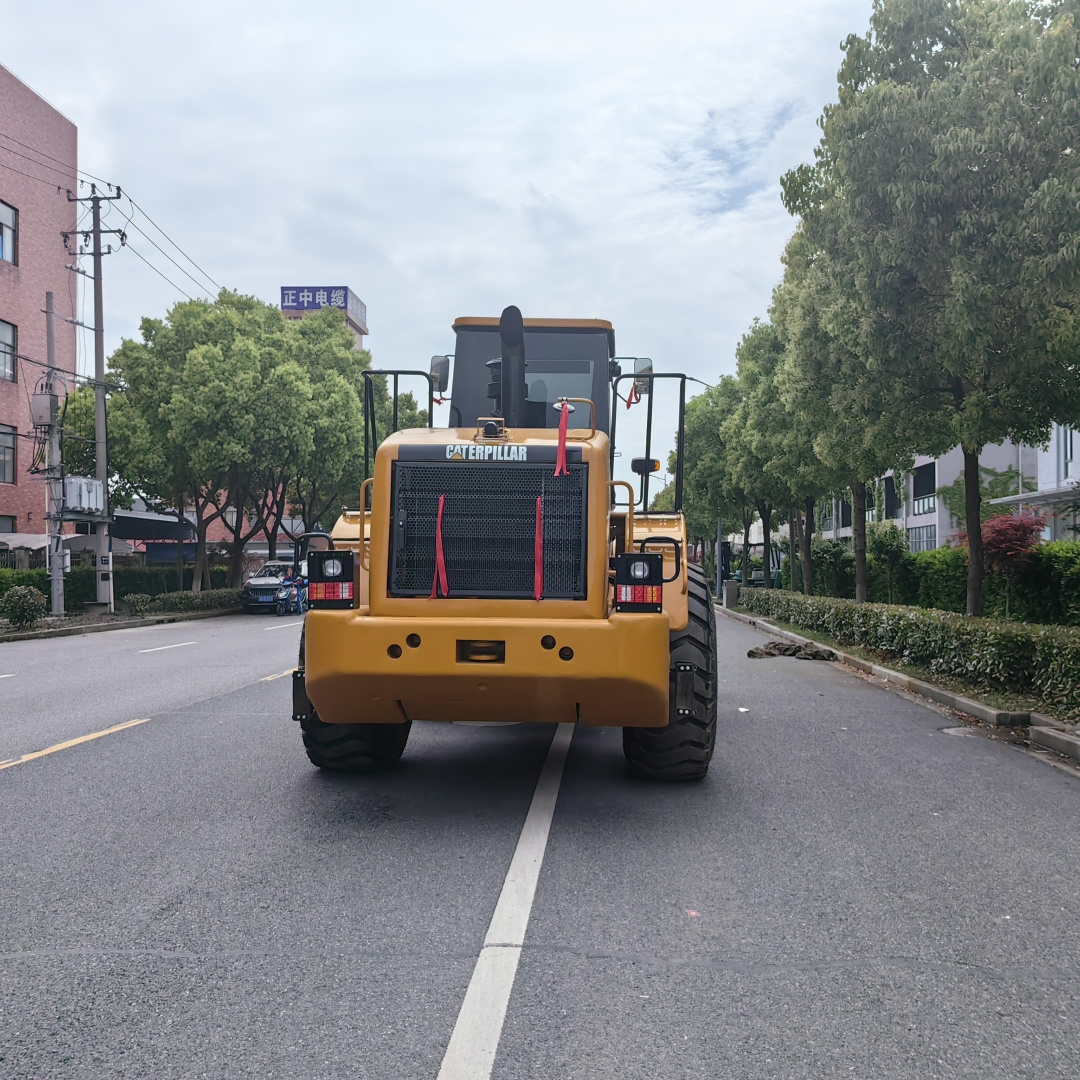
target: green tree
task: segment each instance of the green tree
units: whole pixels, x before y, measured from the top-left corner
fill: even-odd
[[[867,518],[867,485],[906,458],[903,445],[913,419],[897,398],[896,386],[874,362],[852,347],[853,306],[850,286],[838,275],[832,260],[815,245],[801,226],[786,246],[784,280],[774,295],[772,310],[784,348],[783,364],[776,377],[780,395],[792,416],[791,425],[812,448],[816,464],[807,470],[823,491],[836,492],[846,487],[851,492],[853,548],[855,563],[855,600],[864,602],[868,595],[866,534]]]
[[[297,460],[311,439],[306,422],[311,393],[304,371],[287,356],[285,319],[275,307],[223,289],[215,301],[196,300],[175,305],[163,320],[143,319],[141,342],[125,340],[109,362],[122,391],[112,397],[117,460],[132,486],[154,498],[171,501],[180,517],[187,503],[194,507],[198,554],[193,587],[197,590],[209,581],[206,540],[209,524],[234,510],[227,522],[233,537],[230,581],[239,584],[243,546],[258,528],[259,498],[259,474],[270,465]]]
[[[310,421],[313,445],[301,460],[288,489],[289,503],[303,520],[305,530],[333,525],[329,516],[342,506],[356,503],[363,478],[363,372],[371,367],[371,354],[366,350],[358,350],[339,310],[325,307],[321,312],[290,322],[290,353],[307,373],[314,393]],[[383,439],[392,429],[392,401],[383,376],[373,379],[377,434]],[[427,425],[427,411],[419,409],[412,393],[406,392],[398,397],[398,430]]]
[[[773,586],[770,571],[771,538],[774,514],[791,506],[791,482],[786,470],[788,425],[786,411],[776,380],[776,373],[784,354],[784,346],[772,324],[755,319],[749,331],[744,335],[736,349],[739,397],[738,403],[722,429],[728,463],[728,476],[734,490],[742,493],[758,512],[763,528],[765,587]]]
[[[1080,268],[1080,41],[1075,0],[1034,3],[1006,0],[875,0],[869,33],[848,38],[839,77],[839,101],[825,109],[815,167],[803,166],[784,177],[785,201],[804,223],[841,278],[852,283],[853,309],[845,333],[854,351],[890,378],[922,415],[909,448],[935,454],[959,443],[965,458],[966,520],[981,520],[978,452],[1006,438],[1029,443],[1045,441],[1051,421],[1077,415],[1079,392],[1080,321],[1076,317]],[[981,615],[984,563],[980,530],[971,531],[967,611]]]
[[[886,570],[889,603],[894,603],[894,583],[898,572],[908,551],[907,539],[903,530],[889,521],[878,520],[870,524],[867,531],[867,545],[870,556]]]

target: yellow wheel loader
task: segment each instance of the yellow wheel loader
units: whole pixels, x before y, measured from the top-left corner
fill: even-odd
[[[356,510],[345,509],[329,535],[308,537],[309,606],[294,683],[293,708],[310,761],[324,770],[389,766],[401,757],[413,721],[521,721],[622,727],[625,756],[634,774],[661,779],[698,779],[707,773],[715,739],[717,683],[714,610],[705,574],[688,562],[682,500],[684,376],[651,372],[651,362],[624,376],[615,355],[612,324],[599,320],[524,319],[512,306],[498,318],[458,318],[449,429],[422,428],[391,432],[378,446]],[[679,429],[673,512],[649,511],[649,478],[660,466],[651,455],[653,385],[664,378],[678,381]],[[613,479],[618,408],[645,398],[648,412],[645,457],[632,460],[639,486]],[[392,376],[395,396],[399,377],[420,374],[429,380],[429,423],[434,392],[448,389],[449,358],[435,357],[430,372],[365,372],[365,425],[371,445],[377,443],[372,375]]]

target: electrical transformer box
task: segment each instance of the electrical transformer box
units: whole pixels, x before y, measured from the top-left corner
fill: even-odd
[[[104,503],[103,496],[103,486],[100,481],[92,478],[68,476],[64,478],[64,502],[66,510],[77,513],[94,514],[102,513]]]

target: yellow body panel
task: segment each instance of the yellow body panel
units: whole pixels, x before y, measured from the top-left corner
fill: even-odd
[[[669,632],[688,623],[686,569],[663,589],[662,614],[619,614],[613,610],[614,592],[609,580],[610,536],[609,440],[603,432],[570,431],[570,444],[580,446],[589,469],[587,569],[587,597],[583,600],[549,600],[400,597],[387,596],[391,472],[401,444],[488,444],[472,429],[413,429],[392,434],[377,450],[371,512],[346,511],[333,528],[334,546],[359,550],[366,568],[357,559],[357,609],[310,611],[306,623],[306,689],[322,721],[330,723],[399,723],[409,720],[507,720],[655,728],[668,724]],[[663,536],[680,540],[685,559],[685,524],[681,514],[638,515],[634,519],[634,541]],[[504,641],[503,663],[458,662],[458,640]],[[556,433],[542,428],[509,432],[508,442],[552,446]],[[663,554],[665,577],[674,576],[674,550],[666,543],[649,548]],[[542,648],[544,635],[556,638],[555,649]],[[410,633],[420,636],[418,648],[406,644]],[[570,661],[559,657],[563,647],[574,650]],[[394,645],[402,651],[396,659],[388,651]]]
[[[668,721],[668,623],[665,615],[613,615],[608,619],[472,618],[440,617],[429,609],[428,617],[379,617],[358,609],[342,611],[311,610],[306,623],[306,689],[321,719],[337,723],[396,723],[408,719],[561,722],[619,726],[664,726]],[[457,640],[496,639],[505,642],[505,663],[457,662]],[[546,634],[556,638],[556,648],[546,650],[540,642]],[[411,649],[405,641],[409,633],[420,636],[420,646]],[[562,648],[574,650],[570,661],[560,658]],[[402,650],[396,659],[387,652],[395,644]]]

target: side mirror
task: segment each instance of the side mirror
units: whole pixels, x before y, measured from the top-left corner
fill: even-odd
[[[430,364],[430,377],[436,393],[443,394],[448,388],[450,364],[449,356],[432,356]]]
[[[634,375],[653,375],[653,367],[652,360],[648,358],[637,358],[634,362]],[[640,378],[635,380],[635,387],[638,395],[643,396],[650,393],[652,380],[648,378]]]
[[[657,459],[649,458],[634,458],[631,462],[631,468],[634,473],[638,475],[643,476],[660,471],[661,462]]]

